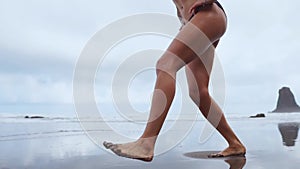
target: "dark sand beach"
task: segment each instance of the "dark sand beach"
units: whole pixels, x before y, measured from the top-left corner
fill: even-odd
[[[256,169],[292,169],[299,168],[300,164],[300,145],[298,136],[298,132],[300,120],[300,114],[270,114],[265,118],[251,119],[246,116],[234,117],[229,117],[229,121],[233,128],[247,147],[248,151],[245,157],[237,157],[214,159],[206,158],[209,153],[222,150],[226,145],[225,141],[216,132],[204,142],[199,141],[199,134],[204,124],[204,120],[199,118],[190,133],[185,137],[183,141],[170,150],[155,157],[153,162],[148,163],[122,158],[114,155],[93,143],[84,133],[75,118],[67,119],[52,118],[40,119],[27,119],[12,117],[0,117],[0,131],[0,169],[13,169],[17,168],[40,169],[56,169],[60,168],[69,169],[92,169],[96,168],[103,169],[118,169],[147,168],[151,169],[168,168],[179,169],[183,168],[196,169]]]

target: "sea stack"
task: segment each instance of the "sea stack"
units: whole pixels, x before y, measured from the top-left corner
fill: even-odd
[[[300,112],[300,108],[297,104],[294,96],[289,87],[284,87],[279,90],[279,95],[277,103],[277,105],[276,109],[271,112]]]

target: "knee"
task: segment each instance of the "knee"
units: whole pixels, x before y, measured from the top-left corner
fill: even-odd
[[[185,65],[184,62],[177,57],[175,57],[169,54],[165,54],[157,61],[156,66],[156,73],[158,74],[160,72],[165,72],[171,75],[175,75],[177,71]]]
[[[201,103],[206,103],[206,100],[210,98],[209,91],[207,87],[191,87],[193,88],[189,88],[189,95],[190,97],[196,105],[201,106]]]

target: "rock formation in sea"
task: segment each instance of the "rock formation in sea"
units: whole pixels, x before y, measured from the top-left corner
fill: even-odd
[[[297,104],[293,93],[291,92],[290,88],[286,87],[284,87],[279,90],[279,95],[277,103],[277,105],[276,109],[271,112],[300,112],[300,108]]]
[[[260,113],[253,116],[250,116],[250,118],[265,118],[266,117],[264,113]]]
[[[44,118],[46,117],[40,116],[26,116],[23,118],[30,119],[37,119]]]

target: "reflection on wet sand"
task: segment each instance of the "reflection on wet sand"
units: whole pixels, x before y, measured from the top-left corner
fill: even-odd
[[[219,158],[211,158],[207,157],[211,154],[214,154],[218,152],[219,151],[214,152],[210,151],[204,151],[200,152],[192,152],[184,154],[187,157],[198,159],[207,159],[207,160],[211,159],[212,160],[217,159],[224,160],[228,165],[229,163],[229,169],[243,169],[246,163],[246,157],[244,156],[229,157]]]
[[[243,169],[243,167],[244,167],[246,163],[246,158],[244,157],[240,157],[242,158],[233,158],[224,160],[225,162],[229,164],[229,169]]]
[[[282,140],[284,145],[289,147],[294,146],[295,146],[295,142],[298,136],[299,127],[299,123],[279,123],[278,126],[278,128],[282,136]]]

